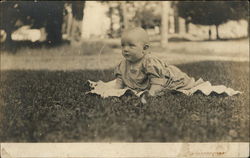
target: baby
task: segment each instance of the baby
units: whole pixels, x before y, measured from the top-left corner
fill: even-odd
[[[123,32],[121,39],[122,50],[122,54],[124,58],[120,63],[115,69],[116,83],[116,88],[121,89],[127,87],[137,91],[143,91],[148,90],[149,95],[153,96],[161,94],[164,90],[183,90],[188,89],[196,84],[194,78],[190,78],[188,75],[181,71],[176,67],[168,64],[150,54],[149,50],[149,38],[146,32],[141,28],[133,28]]]

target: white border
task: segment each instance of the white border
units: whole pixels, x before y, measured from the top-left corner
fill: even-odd
[[[148,158],[179,157],[241,157],[249,157],[249,143],[245,142],[235,143],[231,142],[229,143],[1,143],[1,157],[4,158],[15,158],[13,157],[22,158],[34,157],[39,158],[72,158],[80,157],[93,158],[99,157],[106,158],[113,158],[118,157],[127,158],[150,157]]]

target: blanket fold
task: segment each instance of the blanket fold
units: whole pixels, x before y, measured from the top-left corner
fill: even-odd
[[[223,93],[229,96],[232,96],[237,94],[241,94],[241,92],[240,91],[236,91],[231,88],[227,88],[226,86],[222,85],[218,85],[214,86],[208,81],[204,82],[201,78],[195,82],[197,83],[187,88],[183,89],[175,90],[181,92],[189,96],[190,96],[197,92],[200,92],[207,96],[213,93],[219,94],[223,94]],[[91,89],[91,90],[86,93],[91,93],[100,95],[101,97],[106,98],[112,96],[120,97],[121,96],[125,94],[125,92],[130,91],[132,91],[135,95],[139,97],[144,91],[142,91],[138,92],[129,88],[121,89],[116,89],[115,86],[115,80],[109,81],[110,82],[105,82],[101,81],[101,80],[96,82],[88,80],[89,85]]]

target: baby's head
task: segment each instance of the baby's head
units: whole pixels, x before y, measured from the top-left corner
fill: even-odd
[[[130,61],[131,62],[135,62],[140,59],[144,56],[145,52],[149,47],[149,38],[147,32],[141,28],[137,27],[136,28],[132,28],[124,31],[122,34],[121,41],[122,49],[122,53],[126,60]]]

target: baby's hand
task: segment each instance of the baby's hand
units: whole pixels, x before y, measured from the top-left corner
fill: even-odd
[[[149,91],[149,95],[152,96],[158,96],[163,95],[163,90],[162,92],[163,88],[161,85],[151,85],[151,87]]]
[[[150,96],[149,93],[149,91],[147,90],[143,92],[140,96],[140,100],[143,105],[147,104],[147,101]]]
[[[124,85],[122,79],[118,78],[116,78],[116,82],[115,87],[116,89],[120,89],[124,88]]]
[[[146,95],[147,94],[142,94],[140,98],[142,104],[147,104]]]

